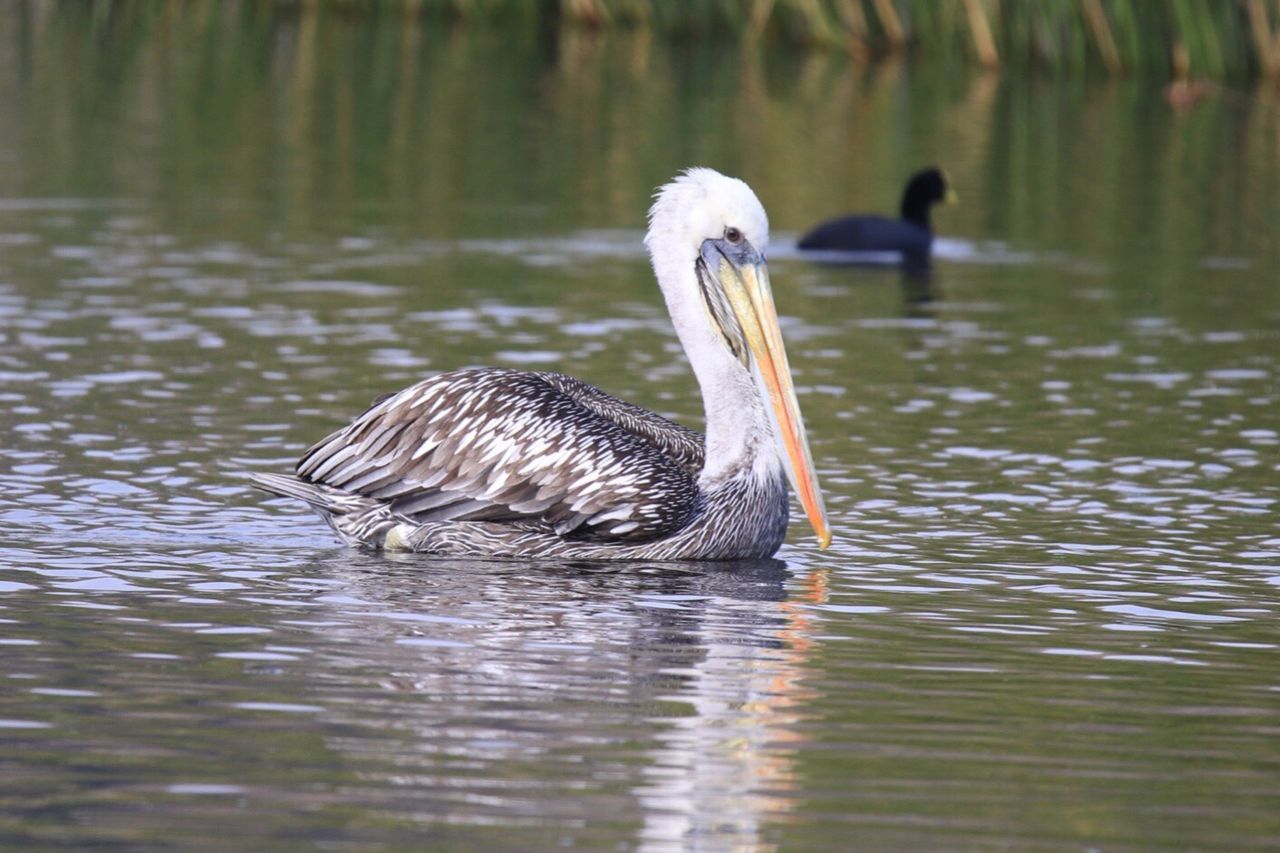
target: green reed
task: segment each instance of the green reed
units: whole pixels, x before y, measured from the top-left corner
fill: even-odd
[[[477,22],[513,18],[541,28],[644,28],[672,37],[708,37],[722,34],[820,50],[845,51],[858,56],[875,57],[907,51],[916,56],[960,56],[985,65],[1074,70],[1097,68],[1114,74],[1131,73],[1221,79],[1280,74],[1280,0],[541,0],[383,0],[386,6]],[[335,4],[361,5],[352,0],[329,0]]]

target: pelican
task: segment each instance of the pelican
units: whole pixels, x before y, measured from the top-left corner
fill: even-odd
[[[764,208],[746,183],[706,168],[691,168],[657,191],[644,241],[678,336],[700,384],[705,410],[705,436],[563,374],[502,369],[466,369],[438,374],[375,403],[349,425],[321,440],[302,456],[293,475],[258,474],[253,484],[269,493],[303,500],[346,542],[355,547],[418,552],[440,557],[671,560],[727,560],[771,557],[783,542],[789,518],[788,479],[794,488],[823,549],[831,535],[776,316],[765,257],[769,226]]]

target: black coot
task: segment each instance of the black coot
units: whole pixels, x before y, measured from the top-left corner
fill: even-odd
[[[863,214],[845,216],[821,223],[803,236],[798,243],[799,249],[856,252],[900,252],[905,265],[927,265],[933,238],[930,216],[930,208],[939,201],[953,202],[956,198],[944,172],[937,168],[929,168],[914,174],[905,187],[900,208],[900,218]]]

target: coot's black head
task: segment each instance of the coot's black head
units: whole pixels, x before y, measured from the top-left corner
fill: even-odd
[[[907,183],[902,199],[900,211],[901,218],[918,224],[926,228],[930,227],[929,210],[932,205],[941,201],[955,201],[955,193],[951,188],[945,173],[934,166],[916,173]]]

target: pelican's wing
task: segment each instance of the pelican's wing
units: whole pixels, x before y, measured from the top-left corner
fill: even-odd
[[[661,416],[642,407],[616,398],[583,381],[560,373],[539,372],[539,377],[586,408],[653,445],[678,463],[695,479],[704,466],[705,452],[705,439],[702,434]]]
[[[559,534],[618,541],[641,541],[665,535],[684,525],[695,511],[699,493],[694,475],[657,445],[602,414],[536,373],[482,368],[437,375],[378,402],[348,426],[316,444],[298,461],[298,477],[387,502],[393,511],[417,523],[454,520],[533,521],[545,524]],[[579,397],[590,386],[576,382]]]

